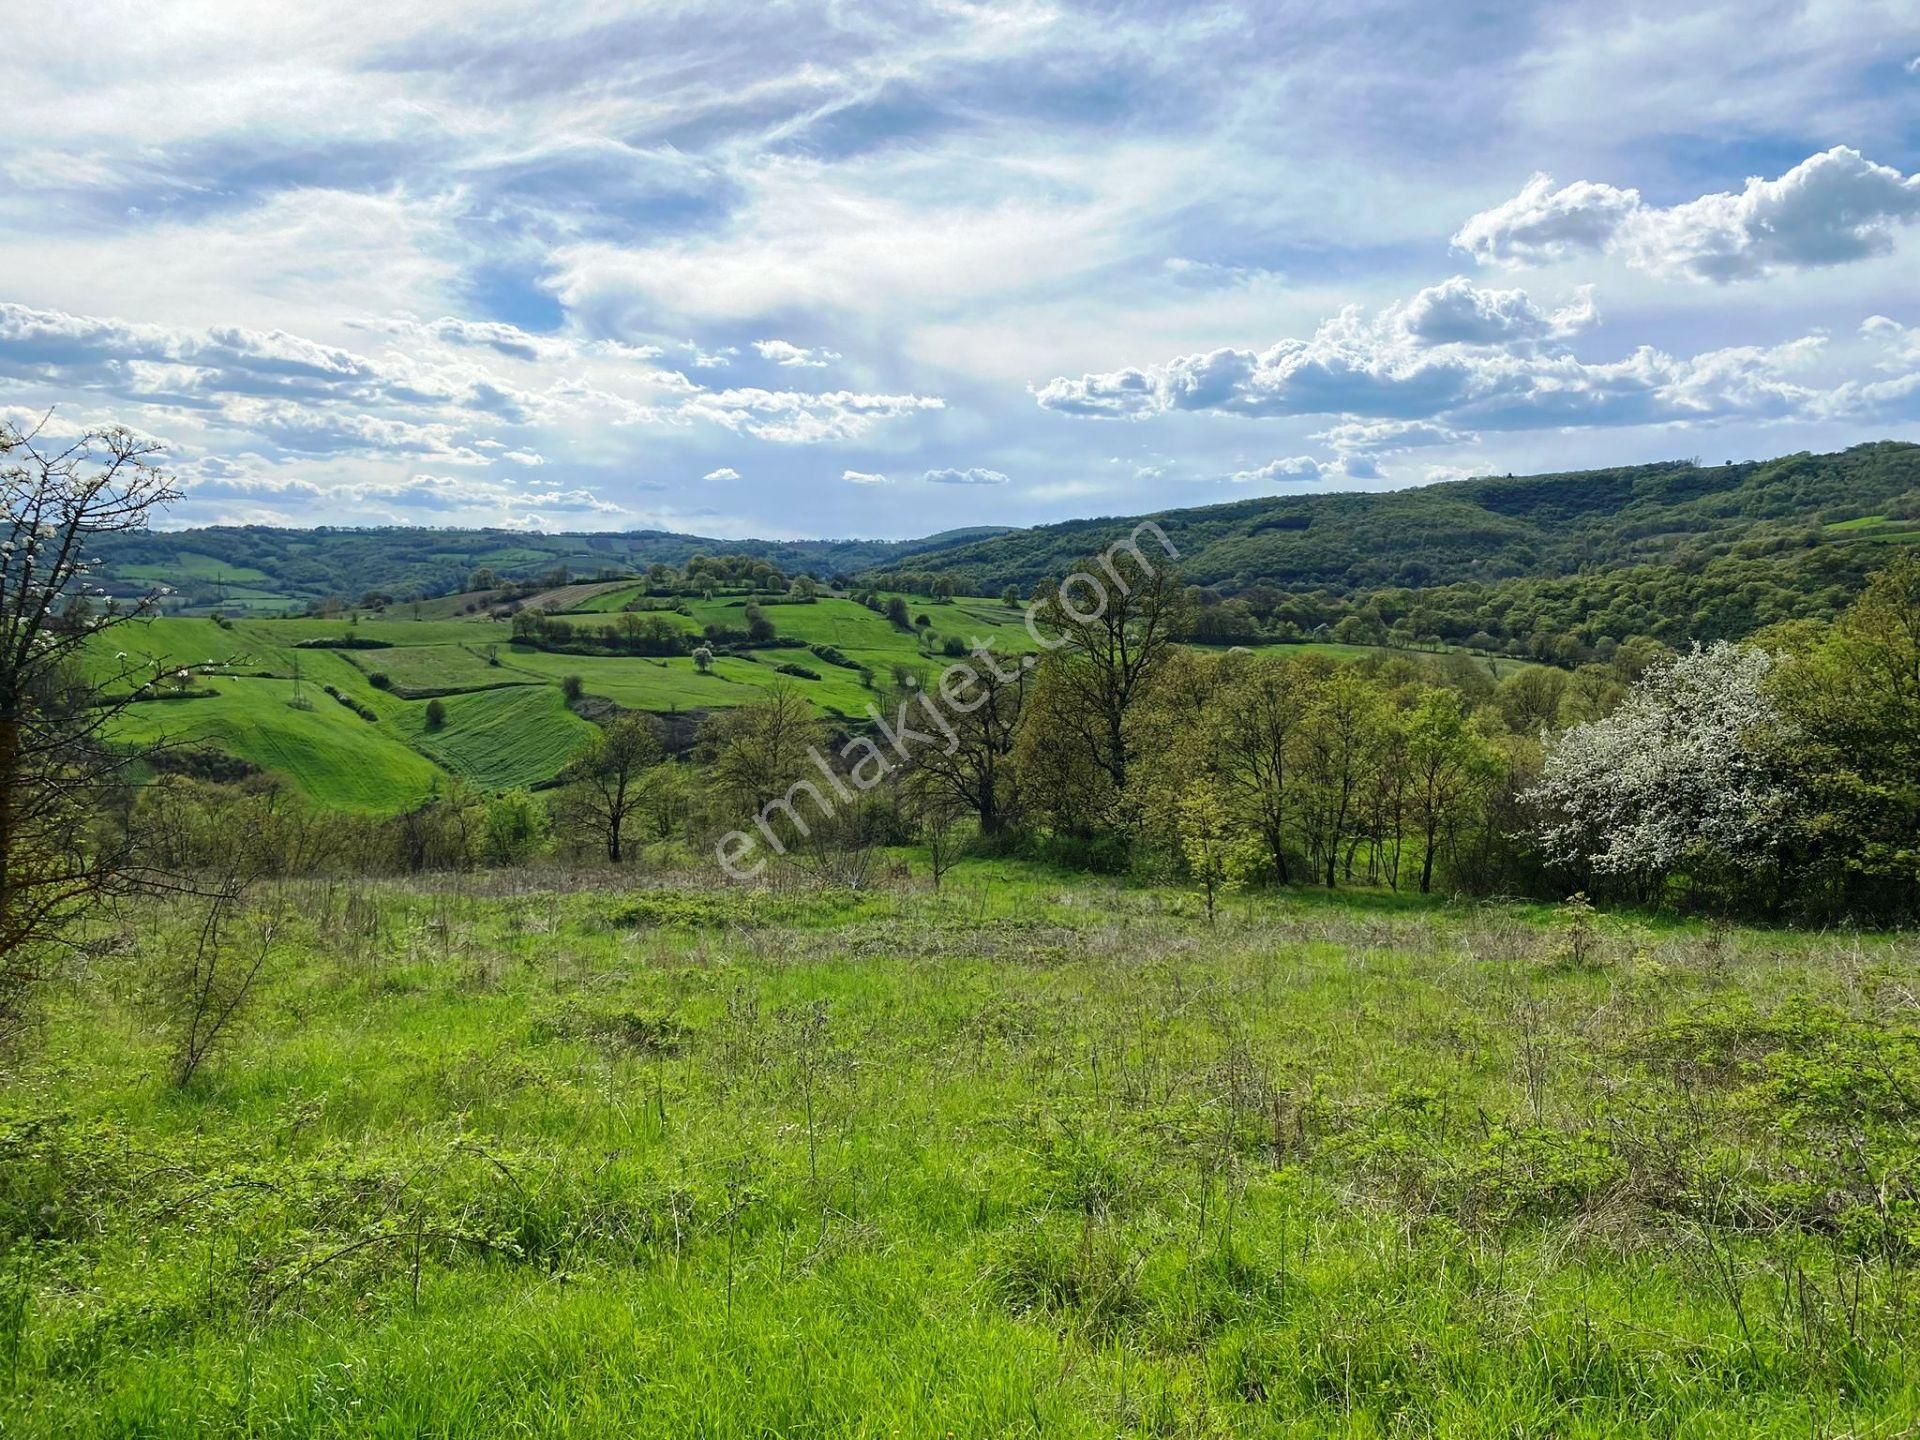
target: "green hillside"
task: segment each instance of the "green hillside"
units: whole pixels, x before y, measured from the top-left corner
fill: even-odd
[[[1715,466],[1678,462],[1534,476],[1485,477],[1394,492],[1268,496],[1144,516],[1092,518],[1023,530],[969,529],[908,541],[726,541],[663,533],[533,535],[506,531],[205,529],[112,538],[102,544],[106,588],[125,596],[165,583],[179,592],[166,603],[176,613],[285,614],[388,596],[387,615],[466,623],[511,600],[560,594],[557,609],[616,614],[642,593],[640,583],[614,583],[655,564],[681,566],[697,554],[752,556],[787,574],[854,575],[883,588],[931,595],[942,580],[973,596],[1028,589],[1152,520],[1174,542],[1184,577],[1218,597],[1246,597],[1269,630],[1277,617],[1305,632],[1357,616],[1363,642],[1466,641],[1483,631],[1503,646],[1524,646],[1535,634],[1570,636],[1579,646],[1646,633],[1671,644],[1743,636],[1778,619],[1829,618],[1857,592],[1888,546],[1920,543],[1920,446],[1883,441],[1838,453]],[[468,591],[469,578],[483,569],[521,589]],[[847,649],[855,637],[821,639]]]
[[[557,774],[593,734],[593,725],[571,712],[558,688],[541,684],[452,695],[443,702],[447,718],[438,730],[428,726],[424,707],[409,707],[398,719],[396,729],[426,756],[448,770],[487,790],[539,784]]]
[[[974,527],[909,541],[838,540],[798,541],[726,540],[656,531],[536,535],[518,531],[409,528],[291,530],[264,526],[224,526],[101,538],[102,580],[113,592],[130,595],[163,584],[179,592],[174,603],[196,611],[283,613],[331,598],[353,601],[372,591],[407,599],[458,593],[475,570],[488,569],[505,578],[525,579],[565,568],[575,577],[628,574],[654,563],[681,564],[696,554],[744,554],[765,560],[787,573],[849,573],[901,562],[921,553],[999,533],[997,527]]]
[[[861,671],[885,674],[898,664],[926,670],[947,662],[922,652],[920,639],[850,598],[826,597],[807,604],[766,604],[780,636],[838,650],[838,665],[802,645],[773,646],[716,656],[704,674],[691,658],[561,653],[516,642],[510,624],[484,617],[409,619],[405,608],[382,617],[227,620],[163,616],[119,627],[97,661],[193,669],[214,694],[137,704],[121,720],[121,738],[144,741],[165,737],[178,748],[209,747],[287,779],[313,799],[348,810],[391,811],[408,807],[452,775],[488,789],[541,785],[554,779],[594,729],[564,701],[563,685],[576,676],[587,700],[658,714],[698,714],[757,701],[776,683],[797,687],[822,715],[855,717],[875,698]],[[1018,612],[985,600],[912,601],[937,638],[987,639],[1006,654],[1032,649]],[[746,596],[687,601],[687,614],[657,611],[694,636],[709,624],[744,630]],[[446,719],[438,729],[427,725],[427,701],[441,700]],[[610,622],[606,612],[583,610],[574,615],[587,628]],[[582,597],[590,605],[606,598],[595,591]]]
[[[1256,584],[1347,592],[1386,586],[1417,587],[1573,574],[1588,566],[1694,565],[1777,536],[1825,533],[1829,540],[1850,534],[1843,522],[1858,521],[1863,536],[1893,515],[1906,516],[1905,530],[1920,529],[1920,445],[1882,441],[1827,455],[1801,454],[1763,462],[1709,466],[1680,462],[1522,477],[1479,478],[1391,492],[1272,497],[1124,518],[1103,517],[1034,528],[921,555],[911,568],[951,576],[971,593],[989,593],[1059,575],[1089,551],[1103,550],[1145,518],[1161,526],[1180,552],[1180,569],[1194,583],[1232,589]]]

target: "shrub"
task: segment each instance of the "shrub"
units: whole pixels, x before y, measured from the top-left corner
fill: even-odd
[[[392,684],[391,677],[385,672],[373,672],[369,677],[369,682],[374,688],[384,691],[389,690]]]
[[[807,667],[795,663],[787,662],[775,666],[776,673],[787,675],[803,679],[816,681],[821,678],[820,673]]]
[[[440,699],[436,698],[428,701],[425,712],[425,719],[427,727],[432,730],[438,730],[444,727],[447,719],[446,707]]]
[[[561,687],[564,697],[569,704],[577,703],[581,699],[584,692],[584,686],[582,677],[578,675],[568,675],[563,678]]]

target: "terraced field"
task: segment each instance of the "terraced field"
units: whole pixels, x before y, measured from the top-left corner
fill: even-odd
[[[213,682],[219,693],[210,698],[134,705],[120,718],[120,737],[141,742],[165,739],[179,745],[207,745],[282,775],[314,800],[346,810],[382,813],[408,808],[426,796],[443,776],[439,766],[408,744],[387,721],[371,724],[312,684],[303,685],[305,709],[295,706],[293,681],[233,677]]]
[[[447,719],[438,730],[427,727],[424,706],[407,708],[395,727],[417,749],[444,768],[482,788],[492,790],[537,785],[557,775],[594,733],[595,726],[570,711],[559,689],[551,685],[531,684],[451,696],[443,701]]]
[[[485,690],[505,686],[541,683],[537,677],[509,666],[512,648],[501,639],[489,639],[483,644],[403,645],[385,649],[343,652],[366,676],[385,675],[397,692],[418,697],[439,693]]]
[[[232,620],[160,618],[116,630],[113,644],[133,660],[174,668],[215,666],[212,698],[139,704],[123,723],[124,735],[211,745],[281,775],[317,799],[352,810],[394,810],[413,804],[450,774],[486,788],[536,786],[553,779],[593,730],[562,699],[563,682],[577,676],[585,693],[627,709],[666,714],[724,709],[756,701],[777,683],[793,684],[824,714],[858,718],[875,697],[858,670],[832,664],[804,648],[778,647],[718,657],[704,674],[689,657],[616,657],[553,653],[514,643],[510,626],[488,618],[402,615],[360,619]],[[905,633],[876,612],[845,598],[761,606],[780,635],[835,649],[847,660],[884,678],[896,664],[931,673],[947,663],[940,641],[986,639],[1005,654],[1035,649],[1020,612],[987,599],[907,600],[911,617],[927,616],[934,654],[924,653],[919,629]],[[673,620],[694,631],[711,623],[744,631],[749,597],[732,595],[694,602]],[[579,586],[587,606],[624,604],[636,587]],[[1351,659],[1374,653],[1365,647],[1322,643],[1289,648]],[[371,723],[323,691],[329,684],[378,716]],[[447,712],[444,727],[428,730],[425,705],[437,695]],[[373,648],[315,648],[314,641],[379,641]],[[610,619],[608,610],[571,611],[588,627]],[[296,673],[311,709],[290,706]],[[802,666],[818,678],[782,676],[782,664]],[[1496,674],[1523,662],[1496,661]]]

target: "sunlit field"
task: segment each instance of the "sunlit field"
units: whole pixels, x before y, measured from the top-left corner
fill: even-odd
[[[197,949],[200,910],[144,902],[93,922],[34,1052],[0,1092],[0,1431],[12,1434],[1147,1435],[1896,1435],[1920,1410],[1920,1351],[1913,1344],[1920,953],[1912,938],[1714,928],[1536,907],[1440,905],[1384,896],[1233,898],[1212,926],[1186,890],[1112,885],[1013,862],[967,861],[933,894],[920,855],[897,851],[890,883],[872,891],[715,889],[701,875],[551,870],[270,888],[220,942],[222,964],[265,963],[255,993],[182,1085],[178,961]]]

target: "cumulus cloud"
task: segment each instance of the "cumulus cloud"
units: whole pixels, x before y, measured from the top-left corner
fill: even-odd
[[[766,339],[753,342],[754,348],[763,358],[787,368],[823,368],[841,359],[841,354],[825,348],[804,348],[782,339]]]
[[[841,478],[844,482],[860,485],[880,485],[890,483],[886,474],[848,469],[842,472]]]
[[[719,467],[702,476],[703,481],[715,482],[738,481],[741,477],[740,472],[732,467]]]
[[[675,413],[682,420],[705,420],[765,440],[799,444],[856,439],[868,433],[876,424],[918,412],[943,409],[945,401],[935,396],[872,394],[838,391],[819,393],[738,388],[700,393],[679,404]]]
[[[1798,164],[1776,179],[1750,178],[1742,191],[1712,193],[1672,207],[1648,206],[1638,192],[1585,181],[1557,189],[1549,176],[1536,174],[1516,198],[1470,218],[1453,237],[1453,244],[1482,263],[1517,265],[1562,259],[1577,253],[1616,253],[1637,268],[1661,275],[1724,283],[1785,271],[1841,265],[1891,252],[1897,228],[1920,219],[1920,177],[1874,162],[1848,146],[1836,146]]]
[[[1396,454],[1417,448],[1472,443],[1478,436],[1426,421],[1344,422],[1314,436],[1344,453]]]
[[[1521,289],[1499,290],[1478,287],[1466,278],[1457,276],[1419,292],[1395,312],[1394,320],[1412,340],[1425,345],[1513,345],[1568,337],[1590,326],[1597,316],[1590,287],[1583,287],[1574,303],[1551,312],[1542,311]]]
[[[944,407],[936,396],[739,388],[712,390],[652,363],[658,349],[568,336],[536,335],[505,323],[458,320],[354,322],[412,347],[367,354],[282,331],[231,327],[181,328],[70,314],[0,301],[0,380],[110,395],[142,407],[147,416],[177,414],[211,435],[241,436],[238,448],[263,448],[301,457],[406,455],[444,466],[480,467],[499,462],[532,468],[546,464],[542,435],[566,439],[603,423],[668,427],[706,425],[776,443],[801,444],[855,440],[885,422]],[[529,384],[496,372],[484,363],[493,358],[565,368],[559,377]]]
[[[1233,473],[1229,478],[1235,483],[1288,483],[1314,481],[1323,478],[1327,468],[1312,456],[1300,455],[1274,460],[1258,468]]]
[[[950,468],[929,469],[922,477],[924,482],[945,485],[1003,485],[1009,483],[1009,476],[996,470],[976,467],[962,469]]]
[[[1798,378],[1822,352],[1825,338],[1815,334],[1779,345],[1730,347],[1679,357],[1645,345],[1620,361],[1584,361],[1565,346],[1528,339],[1502,345],[1463,342],[1429,343],[1408,331],[1405,306],[1391,306],[1371,317],[1352,306],[1319,327],[1309,339],[1285,339],[1262,351],[1227,348],[1140,368],[1056,378],[1034,392],[1041,407],[1077,416],[1137,418],[1179,411],[1213,412],[1250,417],[1336,415],[1346,422],[1429,422],[1450,431],[1620,426],[1746,418],[1900,418],[1906,414],[1907,396],[1893,381],[1820,390]],[[1348,438],[1390,440],[1391,432],[1348,431]],[[1408,442],[1435,434],[1409,429],[1399,433]],[[1515,304],[1492,307],[1501,313],[1521,313]]]
[[[1604,249],[1628,218],[1642,207],[1639,191],[1584,180],[1558,189],[1548,174],[1535,173],[1517,197],[1473,216],[1451,237],[1453,246],[1483,263],[1515,265],[1555,261]]]
[[[1910,365],[1920,364],[1920,326],[1907,326],[1880,314],[1868,318],[1860,328],[1862,336],[1884,347],[1888,353],[1888,358],[1880,363],[1882,369],[1904,369]]]

